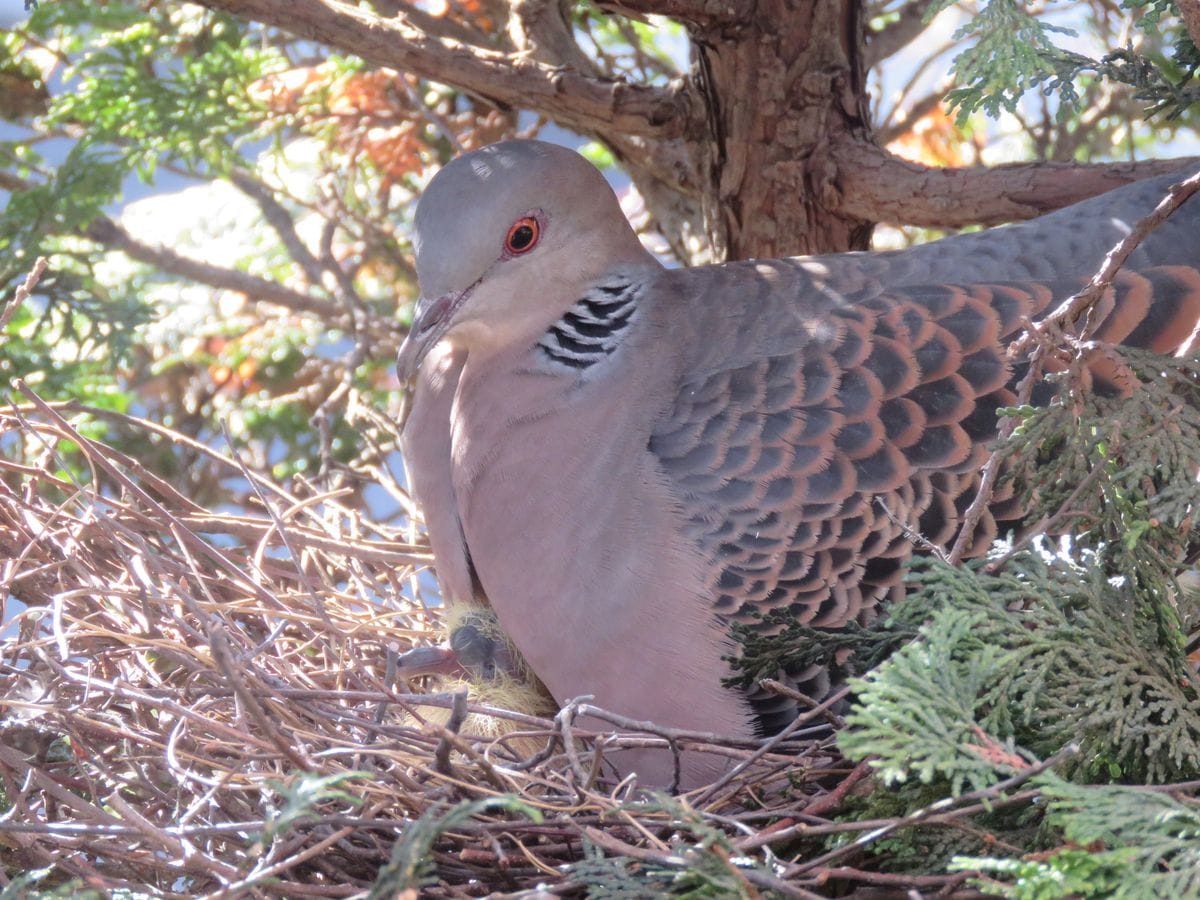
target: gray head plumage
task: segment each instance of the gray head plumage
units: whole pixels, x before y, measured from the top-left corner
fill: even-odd
[[[511,326],[514,320],[539,313],[539,304],[570,302],[572,285],[602,276],[605,270],[619,264],[655,265],[622,215],[617,199],[598,170],[573,150],[540,141],[513,140],[491,145],[456,158],[441,169],[421,196],[416,213],[414,242],[421,297],[412,331],[400,353],[401,378],[410,377],[429,348],[464,321],[485,322],[492,327]],[[513,253],[505,244],[511,230],[525,218],[533,220],[535,246]]]

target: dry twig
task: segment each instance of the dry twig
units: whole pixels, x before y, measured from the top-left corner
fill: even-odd
[[[73,404],[47,404],[25,385],[26,403],[0,411],[0,430],[17,450],[0,459],[0,576],[10,635],[0,643],[0,787],[10,805],[0,824],[0,859],[9,871],[49,868],[49,884],[75,879],[104,891],[127,889],[169,896],[234,896],[339,897],[365,890],[419,817],[437,817],[448,803],[510,795],[544,815],[543,825],[503,811],[487,812],[438,835],[430,857],[441,892],[461,897],[472,883],[519,890],[555,880],[554,890],[578,889],[563,865],[581,860],[587,828],[662,859],[672,856],[670,813],[640,801],[629,781],[614,785],[606,756],[614,751],[669,745],[728,756],[731,774],[692,807],[708,822],[748,838],[757,832],[737,817],[784,796],[795,803],[797,766],[814,769],[802,788],[811,809],[832,808],[828,773],[846,771],[834,754],[798,729],[767,744],[634,722],[581,701],[557,721],[464,701],[452,693],[414,694],[392,684],[394,652],[427,638],[440,612],[401,590],[429,560],[427,548],[398,541],[394,533],[299,480],[290,487],[159,425],[122,415],[121,424],[204,454],[227,472],[255,484],[264,513],[231,515],[203,509],[141,463],[82,434],[74,422],[93,413]],[[810,889],[729,859],[724,864],[749,895],[758,890],[808,897]],[[486,720],[504,722],[511,735],[479,734]],[[596,735],[575,714],[620,732]]]

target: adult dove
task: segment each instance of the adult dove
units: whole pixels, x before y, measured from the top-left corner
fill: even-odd
[[[995,410],[1016,400],[1006,345],[1033,319],[1075,292],[1132,224],[1160,201],[1173,177],[1143,181],[1034,221],[898,251],[736,262],[688,269],[666,269],[642,247],[601,174],[574,151],[538,141],[509,141],[458,157],[432,179],[416,210],[414,242],[421,300],[398,362],[402,381],[414,380],[412,408],[401,443],[413,493],[422,507],[446,602],[490,605],[504,631],[558,702],[587,694],[612,712],[677,728],[749,736],[775,731],[796,714],[791,702],[722,686],[735,647],[729,625],[777,609],[822,630],[868,620],[904,590],[900,578],[916,532],[938,545],[952,542],[997,428]],[[1141,245],[1118,278],[1096,337],[1174,353],[1190,350],[1200,313],[1200,201],[1191,200]],[[1000,496],[977,530],[973,551],[980,552],[1022,512]],[[652,785],[671,782],[671,759],[648,752],[621,763]],[[721,758],[685,753],[683,782],[696,784],[722,770]],[[823,670],[781,673],[809,696],[829,690]]]

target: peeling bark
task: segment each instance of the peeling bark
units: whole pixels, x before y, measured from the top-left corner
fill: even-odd
[[[196,0],[202,5],[240,15],[357,54],[372,63],[444,83],[504,109],[528,109],[608,145],[630,174],[656,222],[681,260],[688,262],[866,249],[875,221],[948,228],[1029,218],[1140,178],[1181,167],[1187,160],[1091,165],[1040,163],[989,168],[931,169],[894,157],[871,140],[864,69],[917,36],[929,0],[910,0],[896,23],[872,36],[864,51],[865,27],[861,0],[597,0],[597,6],[613,14],[639,17],[651,13],[672,16],[688,26],[695,51],[694,71],[664,87],[644,86],[606,75],[576,44],[566,0],[515,0],[495,7],[508,26],[496,36],[472,38],[472,31],[398,3],[385,2],[390,18],[341,0]],[[1181,10],[1194,38],[1200,27],[1200,0],[1181,0]]]
[[[708,106],[707,136],[699,145],[705,179],[703,197],[706,223],[717,257],[748,258],[867,248],[873,223],[844,209],[832,184],[837,168],[828,150],[845,140],[868,141],[868,118],[863,65],[861,5],[857,0],[774,0],[758,4],[754,14],[733,27],[696,35],[700,68],[699,88]]]
[[[523,55],[509,54],[463,44],[417,28],[402,13],[390,19],[340,0],[199,0],[200,5],[248,18],[351,52],[374,64],[416,74],[424,78],[450,85],[488,100],[500,107],[532,108],[547,113],[566,126],[589,132],[604,127],[630,135],[670,138],[685,132],[691,119],[688,93],[679,87],[657,88],[583,74],[573,69],[550,66]]]
[[[836,202],[848,215],[923,227],[958,228],[976,224],[993,225],[1032,218],[1146,177],[1170,173],[1200,162],[1196,157],[1130,162],[1088,164],[1043,162],[953,168],[933,168],[898,158],[876,146],[848,140],[833,150],[839,173],[833,178],[839,198]]]

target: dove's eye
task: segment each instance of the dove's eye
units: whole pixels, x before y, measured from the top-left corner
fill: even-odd
[[[540,235],[540,226],[536,218],[529,216],[525,216],[513,223],[508,232],[505,241],[505,249],[509,254],[518,255],[528,252],[536,245]]]

